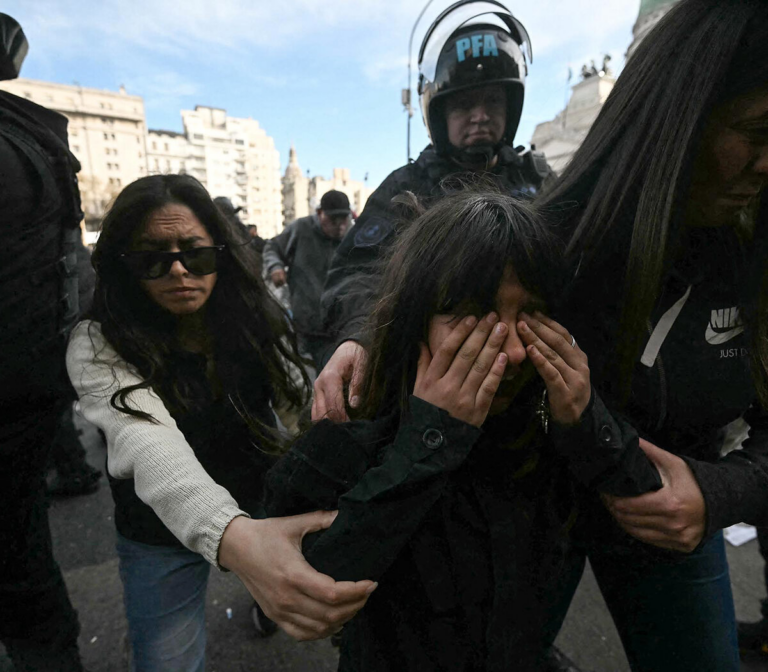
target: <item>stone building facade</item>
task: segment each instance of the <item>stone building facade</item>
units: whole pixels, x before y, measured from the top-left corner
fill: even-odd
[[[82,168],[78,176],[84,214],[84,239],[89,244],[95,242],[103,215],[114,198],[126,185],[145,175],[179,173],[191,174],[205,185],[212,197],[226,196],[243,209],[240,215],[244,222],[257,225],[261,236],[268,239],[280,232],[285,223],[315,211],[323,193],[331,189],[343,191],[349,196],[352,209],[359,214],[373,190],[364,182],[351,179],[349,169],[335,168],[331,180],[318,176],[309,178],[302,173],[293,146],[284,178],[280,178],[280,156],[273,140],[255,119],[229,117],[224,109],[203,106],[181,111],[184,133],[147,128],[143,97],[128,94],[123,86],[118,92],[20,78],[0,82],[0,88],[63,114],[69,119],[69,143]]]
[[[123,187],[147,173],[145,108],[142,97],[127,94],[123,86],[118,92],[83,87],[75,85],[64,85],[20,78],[0,82],[0,88],[65,115],[69,120],[69,142],[71,150],[81,163],[81,171],[78,177],[85,220],[85,239],[90,242],[100,223],[103,212]]]
[[[556,173],[560,173],[570,160],[586,136],[612,89],[616,81],[612,76],[603,74],[584,79],[572,87],[572,93],[566,109],[559,114],[552,120],[537,125],[530,143],[539,151],[543,151],[550,165]]]
[[[295,147],[292,144],[289,153],[289,162],[282,180],[283,212],[284,225],[302,217],[306,216],[310,213],[309,204],[309,179],[302,171],[298,163]]]
[[[182,110],[181,114],[189,149],[186,171],[199,179],[207,188],[212,197],[221,196],[229,197],[235,206],[245,208],[240,217],[246,222],[257,225],[260,235],[265,238],[273,237],[282,230],[282,205],[280,171],[280,157],[273,140],[260,126],[257,120],[231,117],[222,109],[196,105],[195,110]]]
[[[95,242],[102,217],[111,202],[124,186],[147,174],[187,173],[195,176],[207,187],[212,196],[228,196],[235,204],[244,208],[241,217],[248,223],[257,224],[262,237],[272,237],[283,228],[279,154],[273,140],[255,120],[229,117],[225,110],[202,106],[182,111],[184,133],[161,130],[147,130],[143,97],[128,94],[123,87],[117,92],[19,78],[0,82],[0,88],[63,114],[69,119],[69,141],[71,150],[81,163],[82,169],[78,176],[85,219],[84,239],[89,243]]]
[[[560,173],[573,156],[585,137],[611,91],[616,80],[610,75],[601,70],[598,74],[584,79],[573,86],[571,96],[565,109],[552,120],[537,125],[530,143],[544,153],[555,172]],[[639,44],[656,24],[679,0],[641,0],[638,16],[633,28],[633,40],[625,56],[629,58]]]
[[[351,179],[349,168],[333,168],[333,178],[327,179],[321,176],[309,177],[304,174],[299,166],[295,148],[291,146],[288,165],[282,179],[283,211],[284,225],[298,218],[313,213],[319,206],[322,195],[331,190],[342,191],[348,196],[352,210],[357,216],[361,213],[374,188],[369,187],[366,182]]]
[[[205,185],[212,197],[227,196],[236,207],[244,208],[239,215],[245,223],[257,225],[261,236],[267,238],[274,236],[282,229],[282,198],[280,188],[280,158],[273,141],[255,120],[229,117],[224,109],[196,105],[194,110],[181,110],[184,133],[161,130],[150,130],[147,135],[147,166],[149,174],[179,173],[193,175]]]
[[[639,44],[656,24],[679,0],[641,0],[641,4],[637,20],[633,28],[633,40],[627,51],[626,57],[629,58]]]
[[[165,174],[186,174],[191,164],[191,146],[184,134],[171,131],[149,129],[147,135],[147,171],[148,175]]]

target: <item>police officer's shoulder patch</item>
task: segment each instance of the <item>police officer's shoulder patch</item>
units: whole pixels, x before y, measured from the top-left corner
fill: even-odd
[[[354,241],[356,247],[369,247],[378,244],[387,237],[394,228],[394,224],[390,221],[382,217],[372,217],[366,222],[355,232]]]

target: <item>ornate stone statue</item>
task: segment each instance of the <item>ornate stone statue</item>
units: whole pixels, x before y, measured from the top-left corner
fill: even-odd
[[[612,76],[613,74],[612,70],[611,70],[609,65],[612,59],[612,58],[609,54],[605,54],[603,58],[602,68],[601,68],[603,76]]]
[[[612,58],[608,53],[603,56],[602,67],[598,70],[594,60],[591,60],[589,66],[583,65],[581,69],[581,76],[583,80],[597,76],[601,77],[606,76],[612,76],[613,73],[609,66],[609,64]]]

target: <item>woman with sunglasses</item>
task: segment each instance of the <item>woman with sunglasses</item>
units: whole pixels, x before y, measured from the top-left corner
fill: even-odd
[[[304,640],[328,635],[360,609],[374,585],[369,581],[341,584],[310,569],[296,548],[303,533],[328,526],[333,517],[326,513],[280,520],[248,520],[259,512],[262,479],[280,448],[272,407],[301,405],[306,401],[307,381],[293,382],[289,367],[302,368],[286,315],[270,296],[258,272],[258,258],[248,239],[225,219],[198,180],[188,176],[168,175],[142,178],[123,190],[108,213],[92,258],[97,277],[93,309],[72,335],[66,363],[85,417],[105,432],[108,446],[108,473],[114,501],[118,552],[131,645],[132,669],[190,671],[204,669],[205,641],[205,594],[210,565],[235,571],[268,614],[294,636]]]

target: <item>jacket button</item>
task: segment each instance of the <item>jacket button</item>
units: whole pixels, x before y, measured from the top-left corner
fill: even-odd
[[[608,444],[612,443],[613,439],[613,434],[611,428],[607,425],[603,425],[599,431],[599,440],[604,443]]]
[[[430,449],[434,450],[440,447],[445,439],[439,430],[432,428],[425,430],[422,439],[423,443]]]

